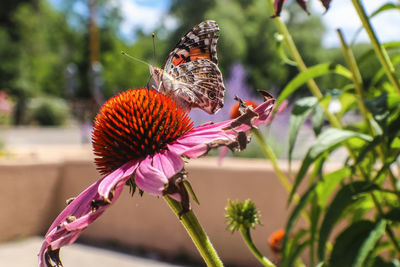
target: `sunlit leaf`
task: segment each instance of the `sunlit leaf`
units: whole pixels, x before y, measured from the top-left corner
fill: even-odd
[[[284,257],[288,258],[289,254],[287,243],[288,243],[289,237],[298,218],[302,211],[310,200],[313,192],[314,192],[316,184],[315,184],[309,188],[306,193],[302,196],[300,200],[294,208],[290,215],[286,225],[284,238],[282,242],[283,252]]]
[[[328,151],[332,148],[341,143],[352,138],[358,138],[367,141],[372,141],[372,138],[370,136],[351,131],[338,129],[334,128],[330,128],[320,134],[314,144],[310,148],[307,153],[298,172],[291,192],[289,198],[288,202],[290,203],[294,194],[301,182],[304,178],[311,164],[324,152]]]
[[[291,162],[293,149],[295,144],[300,127],[304,124],[304,122],[314,107],[318,102],[317,97],[306,97],[297,101],[293,107],[291,114],[289,126],[289,149],[288,154],[289,162]]]
[[[298,88],[309,80],[314,78],[328,74],[333,73],[340,75],[351,80],[352,75],[350,71],[346,68],[341,65],[337,64],[329,63],[323,63],[309,68],[305,71],[300,73],[293,79],[286,86],[282,91],[277,99],[276,108],[282,103],[282,101],[288,98]]]
[[[311,120],[313,129],[316,136],[320,134],[324,121],[324,112],[321,106],[320,105],[316,105],[314,109],[312,111],[312,116]]]
[[[339,219],[345,209],[346,208],[358,200],[357,196],[378,189],[378,186],[375,185],[368,182],[361,181],[357,181],[346,185],[341,188],[332,201],[328,208],[321,226],[320,230],[318,246],[318,256],[321,261],[324,257],[325,253],[325,249],[326,243],[334,226]]]
[[[322,207],[324,207],[326,203],[335,189],[336,187],[342,180],[351,176],[351,168],[349,167],[345,167],[343,168],[324,175],[322,181],[319,182],[317,186],[316,191],[319,197],[319,201]]]

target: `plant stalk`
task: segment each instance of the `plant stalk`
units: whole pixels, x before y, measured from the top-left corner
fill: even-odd
[[[353,5],[356,10],[365,30],[366,30],[372,45],[378,58],[382,65],[390,81],[400,94],[400,85],[399,81],[395,75],[395,68],[391,62],[386,50],[380,43],[371,24],[363,6],[360,0],[352,0]]]
[[[352,0],[353,4],[355,7],[370,38],[374,48],[378,55],[378,57],[385,69],[387,75],[394,86],[400,94],[400,85],[394,74],[394,68],[390,61],[385,49],[379,43],[366,14],[359,0]],[[308,69],[304,62],[286,26],[279,17],[275,17],[274,21],[279,31],[284,37],[284,41],[293,59],[296,62],[298,69],[302,72]],[[330,113],[327,107],[322,106],[322,107],[327,118],[332,126],[339,129],[344,129],[337,117]],[[323,96],[318,86],[312,78],[307,83],[312,94],[320,100]],[[351,158],[355,161],[356,157],[353,151],[346,141],[344,144]],[[364,180],[368,180],[367,176],[358,164],[356,168]],[[389,238],[397,249],[399,246],[396,240],[389,233]],[[273,0],[268,0],[268,3],[271,10],[274,10]],[[373,201],[378,211],[382,209],[379,202]]]
[[[258,129],[252,129],[252,132],[255,137],[260,144],[265,154],[270,160],[275,172],[277,175],[280,181],[287,191],[287,192],[291,192],[292,188],[292,185],[289,180],[279,167],[277,159],[274,152],[272,150],[264,139],[262,135]],[[293,196],[297,202],[299,199],[298,195]]]
[[[200,224],[192,210],[182,215],[179,214],[182,209],[181,204],[167,195],[163,196],[169,206],[180,220],[180,221],[184,227],[194,243],[200,254],[203,258],[207,266],[214,267],[223,267],[223,263],[221,261],[209,239]]]
[[[365,99],[364,98],[363,85],[362,78],[353,53],[347,44],[342,33],[340,29],[338,29],[337,32],[339,36],[341,43],[342,49],[344,53],[346,61],[353,75],[353,80],[355,87],[357,93],[361,100]],[[372,136],[376,136],[376,133],[371,125],[372,115],[367,109],[363,101],[357,101],[361,113],[365,119],[367,126],[369,131]],[[393,174],[388,167],[387,172],[390,181],[393,188],[396,189],[396,180]],[[385,156],[381,146],[377,146],[377,151],[379,155],[383,164],[385,161]],[[400,193],[396,193],[397,196],[400,200]]]
[[[275,267],[275,266],[267,257],[263,256],[254,244],[251,237],[250,233],[250,229],[241,226],[240,229],[241,234],[242,232],[242,236],[250,250],[253,254],[259,261],[261,264],[267,267]]]

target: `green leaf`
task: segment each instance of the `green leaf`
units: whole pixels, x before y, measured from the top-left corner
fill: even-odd
[[[314,132],[317,137],[321,132],[324,121],[324,113],[323,109],[320,105],[316,105],[312,112],[312,116],[311,121]]]
[[[282,242],[283,251],[282,255],[286,258],[289,258],[289,250],[287,245],[290,234],[299,216],[306,205],[309,201],[315,189],[316,185],[315,183],[314,185],[309,188],[306,192],[300,199],[300,200],[294,208],[290,215],[285,228],[285,235]]]
[[[330,198],[331,194],[342,180],[351,176],[351,172],[352,172],[350,167],[345,167],[343,168],[324,175],[322,181],[319,182],[317,186],[316,191],[319,197],[319,201],[321,206],[324,207],[329,198]]]
[[[378,189],[377,185],[362,181],[358,181],[351,183],[344,186],[341,189],[336,195],[331,203],[328,208],[321,226],[320,230],[318,246],[318,256],[321,261],[324,257],[325,253],[325,249],[326,243],[333,228],[336,223],[339,219],[343,212],[346,208],[354,203],[358,200],[358,196],[367,192]]]
[[[298,74],[295,78],[290,81],[282,91],[280,95],[277,100],[275,109],[277,109],[282,102],[282,101],[286,99],[298,88],[309,80],[317,77],[332,73],[338,74],[343,76],[351,80],[352,75],[350,71],[342,65],[330,63],[323,63],[309,68],[305,71]]]
[[[382,66],[376,73],[372,79],[370,83],[369,90],[372,90],[380,80],[384,77],[385,77],[386,73],[384,68]],[[392,64],[395,66],[400,63],[400,55],[398,55],[391,58],[391,60]]]
[[[293,197],[293,196],[301,182],[304,178],[311,164],[324,152],[329,150],[339,144],[351,138],[358,138],[367,141],[372,141],[372,138],[370,136],[351,131],[338,129],[334,128],[330,128],[325,131],[319,135],[315,143],[311,146],[306,155],[298,172],[291,192],[289,198],[288,203],[290,203]]]
[[[389,2],[387,3],[386,3],[381,6],[375,11],[370,15],[370,18],[372,18],[382,12],[387,10],[398,9],[400,12],[400,5],[398,5],[394,3]]]
[[[369,254],[374,248],[376,244],[384,233],[386,228],[387,222],[386,220],[380,220],[370,232],[369,232],[367,237],[363,243],[357,255],[355,264],[352,266],[357,267],[362,267],[364,262]]]
[[[329,266],[356,267],[364,266],[363,264],[370,252],[374,249],[375,245],[381,237],[385,230],[386,225],[386,221],[382,220],[376,224],[370,221],[362,220],[354,223],[341,233],[336,240],[329,261]]]
[[[294,265],[293,262],[297,259],[301,252],[305,247],[305,246],[310,244],[308,240],[303,240],[306,236],[308,232],[308,231],[304,229],[300,229],[300,230],[293,234],[287,241],[286,246],[284,252],[286,253],[282,253],[282,257],[281,264],[282,267],[290,267]]]
[[[191,185],[189,181],[185,180],[184,181],[184,185],[189,194],[195,202],[199,205],[200,205],[200,203]]]
[[[300,127],[302,126],[307,117],[311,112],[313,108],[317,105],[318,101],[316,97],[306,97],[297,101],[293,107],[291,114],[289,128],[289,153],[288,151],[289,165],[291,162],[293,149],[295,144]]]

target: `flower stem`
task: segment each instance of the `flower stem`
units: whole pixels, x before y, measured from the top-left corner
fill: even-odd
[[[267,143],[258,129],[252,129],[252,132],[261,146],[265,154],[270,160],[275,172],[280,180],[280,181],[287,191],[287,192],[291,192],[292,188],[292,186],[289,180],[286,176],[281,170],[278,165],[277,159],[274,153]],[[298,201],[298,197],[296,193],[296,198]]]
[[[400,85],[399,81],[395,75],[395,69],[384,47],[380,44],[363,6],[360,0],[352,0],[353,5],[356,10],[365,30],[366,30],[376,54],[384,69],[390,81],[400,94]]]
[[[259,261],[262,264],[267,267],[275,267],[275,266],[269,259],[262,255],[258,249],[257,249],[252,240],[250,233],[250,229],[242,226],[240,227],[240,231],[242,234],[242,236],[248,246],[250,250]]]
[[[177,216],[193,241],[199,252],[208,266],[222,267],[223,265],[211,243],[208,237],[202,228],[200,224],[192,210],[182,215],[179,214],[182,209],[181,204],[167,195],[165,195],[164,198],[167,203]]]
[[[364,9],[359,0],[352,0],[353,5],[357,11],[362,23],[368,34],[371,40],[371,42],[384,68],[389,79],[395,88],[400,92],[400,86],[398,81],[394,74],[395,70],[383,46],[378,41],[366,14]],[[281,21],[279,17],[275,17],[274,20],[279,32],[283,35],[285,44],[297,66],[300,72],[307,70],[307,68],[285,24]],[[322,106],[324,113],[332,126],[339,129],[343,129],[343,126],[336,116],[329,112],[327,107]],[[318,86],[312,78],[307,83],[307,84],[312,94],[320,100],[323,96]],[[344,145],[348,151],[350,156],[353,160],[357,159],[349,144],[345,141]],[[368,180],[367,176],[360,165],[356,165],[356,169],[364,180]],[[400,248],[400,245],[398,245],[396,239],[389,234],[389,237],[396,249]],[[274,5],[273,0],[267,0],[271,10],[274,10]],[[380,202],[374,201],[375,206],[378,211],[381,209]],[[388,232],[393,232],[390,228]],[[376,197],[371,193],[372,197]],[[389,176],[393,177],[393,175]]]

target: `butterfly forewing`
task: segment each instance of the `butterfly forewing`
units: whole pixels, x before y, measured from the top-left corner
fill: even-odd
[[[190,61],[194,61],[198,59],[206,59],[210,60],[216,64],[218,63],[216,48],[218,37],[219,27],[216,22],[211,20],[208,20],[203,22],[196,26],[181,38],[181,39],[170,53],[164,67],[167,71],[173,67]]]

